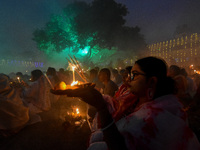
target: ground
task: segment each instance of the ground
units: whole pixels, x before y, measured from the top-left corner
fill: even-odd
[[[83,115],[86,111],[86,104],[74,98],[69,98],[63,97],[59,99],[59,100],[52,108],[50,111],[40,114],[43,121],[32,125],[27,126],[21,130],[21,131],[14,135],[6,138],[0,138],[0,149],[3,150],[58,150],[83,150],[87,149],[87,143],[89,138],[90,132],[89,126],[88,125],[86,121],[81,128],[78,128],[74,126],[64,124],[63,115],[72,105],[74,105],[78,106]]]

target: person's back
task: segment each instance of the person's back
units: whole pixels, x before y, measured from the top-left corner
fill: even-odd
[[[22,95],[24,102],[33,112],[38,113],[40,112],[49,110],[51,107],[50,96],[49,98],[50,92],[50,86],[47,80],[44,76],[42,72],[39,70],[34,70],[30,73],[32,74],[31,80],[32,82],[29,86],[25,87],[22,93]]]
[[[185,68],[181,68],[180,73],[181,74],[186,78],[187,82],[187,86],[186,93],[192,97],[195,95],[197,88],[196,84],[193,79],[189,77],[187,72],[186,72]]]
[[[3,134],[3,136],[7,136],[9,135],[17,132],[25,126],[29,120],[29,112],[28,108],[23,105],[22,100],[20,96],[20,93],[9,85],[9,79],[6,75],[2,74],[0,74],[0,135]]]

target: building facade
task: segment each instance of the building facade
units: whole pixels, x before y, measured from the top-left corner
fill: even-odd
[[[187,68],[192,65],[195,66],[200,66],[200,34],[194,33],[193,34],[182,37],[181,37],[167,41],[165,41],[149,45],[148,46],[150,54],[148,55],[153,56],[157,56],[163,58],[168,64],[169,65],[175,64],[176,65]]]

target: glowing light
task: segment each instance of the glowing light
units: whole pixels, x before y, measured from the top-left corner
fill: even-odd
[[[59,87],[62,91],[63,90],[67,89],[67,87],[66,83],[62,81],[59,85]]]
[[[20,83],[20,77],[17,77],[18,82]]]
[[[83,50],[82,51],[83,54],[87,54],[88,53],[88,49],[86,48]]]
[[[78,83],[78,81],[75,81],[71,83],[71,86],[77,85]]]
[[[74,71],[75,67],[73,66],[72,65],[73,75],[73,82],[75,82],[75,72]]]
[[[77,115],[80,114],[79,110],[80,109],[76,108],[76,113]]]
[[[200,74],[200,71],[196,70],[194,70],[194,73],[199,74]]]

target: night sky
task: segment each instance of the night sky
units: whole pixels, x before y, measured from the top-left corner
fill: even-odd
[[[35,29],[44,27],[45,23],[49,21],[51,14],[59,14],[64,6],[73,1],[74,0],[0,0],[0,45],[1,57],[5,55],[9,52],[9,55],[17,56],[22,54],[36,56],[38,55],[37,51],[36,44],[32,39],[32,34]],[[144,36],[148,44],[161,41],[168,40],[173,38],[173,34],[175,30],[178,25],[186,24],[195,32],[200,33],[200,0],[115,0],[118,2],[125,4],[128,9],[129,13],[126,18],[127,22],[126,25],[131,26],[138,26],[141,28],[141,32]],[[91,0],[84,0],[88,2],[91,2]]]

